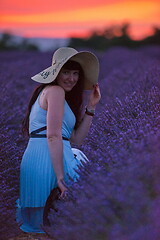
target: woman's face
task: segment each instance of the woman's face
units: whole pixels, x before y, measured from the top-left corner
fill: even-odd
[[[57,77],[57,81],[58,85],[62,87],[66,92],[71,91],[74,86],[75,86],[78,81],[79,77],[79,70],[68,70],[64,68],[62,68]]]

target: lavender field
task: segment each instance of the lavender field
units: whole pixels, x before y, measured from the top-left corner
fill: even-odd
[[[103,98],[97,108],[93,123],[87,138],[80,148],[91,161],[79,170],[80,174],[79,181],[71,185],[68,199],[58,203],[59,212],[55,215],[52,211],[50,215],[51,227],[45,230],[57,240],[160,240],[160,234],[160,47],[150,46],[134,50],[119,47],[110,49],[103,53],[97,53],[101,65],[99,82]],[[36,84],[30,80],[31,76],[50,65],[52,53],[24,52],[1,52],[0,56],[1,112],[0,125],[1,129],[0,146],[0,178],[1,182],[0,189],[1,220],[0,231],[0,239],[4,240],[19,234],[20,232],[15,221],[15,201],[18,197],[19,189],[19,170],[21,158],[28,139],[21,135],[21,124],[31,92]]]

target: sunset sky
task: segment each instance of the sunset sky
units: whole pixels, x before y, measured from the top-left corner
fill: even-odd
[[[19,0],[0,0],[0,33],[5,31],[25,37],[62,37],[62,38],[74,36],[87,36],[88,33],[93,30],[100,30],[112,25],[120,25],[124,23],[130,23],[130,35],[136,39],[140,39],[148,35],[152,34],[152,26],[160,27],[160,0],[92,0],[79,0],[81,1],[73,0],[29,0],[25,1]]]

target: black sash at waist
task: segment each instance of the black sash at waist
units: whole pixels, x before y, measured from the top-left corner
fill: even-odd
[[[39,132],[40,132],[47,129],[47,128],[45,125],[44,127],[37,129],[31,132],[29,135],[30,138],[46,138],[47,137],[46,134],[39,134]],[[62,136],[62,139],[68,141],[69,141],[69,139],[65,137]]]

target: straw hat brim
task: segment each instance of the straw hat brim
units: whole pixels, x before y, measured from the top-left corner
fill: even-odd
[[[98,80],[99,70],[99,62],[97,58],[93,53],[85,51],[81,51],[83,52],[74,52],[69,56],[65,57],[59,61],[57,60],[53,61],[52,66],[49,67],[45,69],[31,78],[33,80],[40,83],[50,83],[54,81],[65,63],[69,60],[72,60],[77,62],[80,63],[81,66],[84,72],[84,90],[88,90],[92,89],[94,84],[96,84]]]

